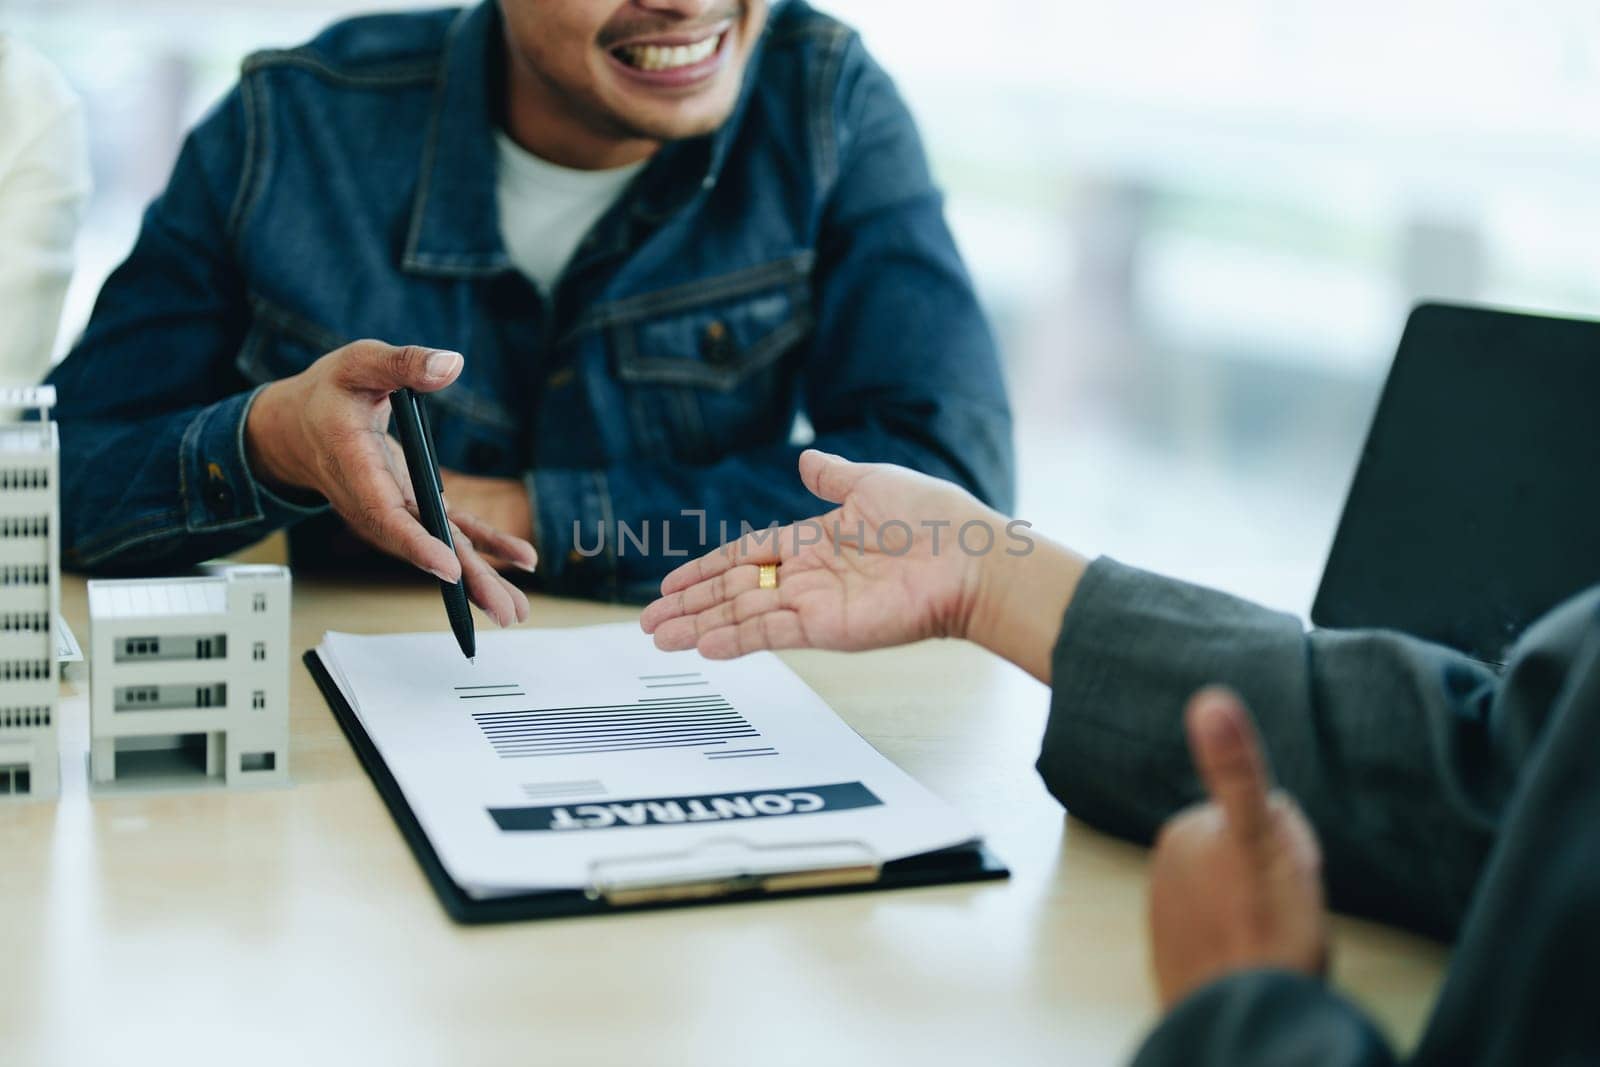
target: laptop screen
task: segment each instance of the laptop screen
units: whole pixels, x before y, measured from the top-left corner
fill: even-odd
[[[1530,623],[1568,597],[1600,581],[1600,322],[1430,304],[1416,307],[1408,321],[1358,466],[1312,612],[1319,627],[1388,627],[1442,643],[1495,663]]]

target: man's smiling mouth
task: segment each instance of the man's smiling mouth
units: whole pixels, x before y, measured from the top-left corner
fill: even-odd
[[[684,41],[646,42],[616,46],[609,53],[628,66],[641,71],[656,72],[677,70],[695,66],[708,60],[717,52],[728,32],[728,27],[720,27],[696,40]]]

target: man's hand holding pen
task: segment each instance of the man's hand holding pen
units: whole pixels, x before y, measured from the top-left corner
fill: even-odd
[[[460,507],[450,509],[456,553],[428,533],[419,521],[411,481],[400,446],[387,432],[392,391],[406,386],[424,394],[444,388],[458,377],[464,362],[459,353],[366,340],[354,342],[326,355],[299,374],[272,383],[260,392],[246,417],[247,454],[256,476],[272,488],[321,495],[361,538],[449,583],[463,578],[471,600],[503,627],[528,618],[527,596],[498,573],[485,556],[531,572],[538,558],[528,539],[508,534]]]

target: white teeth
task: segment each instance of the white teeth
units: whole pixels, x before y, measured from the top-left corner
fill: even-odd
[[[668,46],[646,45],[628,46],[618,50],[622,57],[633,66],[646,71],[665,71],[693,65],[702,62],[714,53],[720,41],[720,35],[715,35],[690,45]]]

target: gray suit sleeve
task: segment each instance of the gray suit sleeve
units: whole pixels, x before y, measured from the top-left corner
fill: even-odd
[[[1181,730],[1186,697],[1205,683],[1224,683],[1240,691],[1255,716],[1280,785],[1296,796],[1321,836],[1330,898],[1335,907],[1449,938],[1461,922],[1516,775],[1552,706],[1571,644],[1584,631],[1556,613],[1528,632],[1505,675],[1449,650],[1388,631],[1305,631],[1298,619],[1219,593],[1100,559],[1088,569],[1067,612],[1054,655],[1052,708],[1038,767],[1049,789],[1073,814],[1112,833],[1148,841],[1165,818],[1201,796]]]
[[[1316,979],[1285,971],[1259,970],[1235,973],[1204,986],[1177,1004],[1148,1036],[1134,1058],[1132,1067],[1346,1067],[1393,1067],[1395,1060],[1385,1040],[1355,1007]]]

